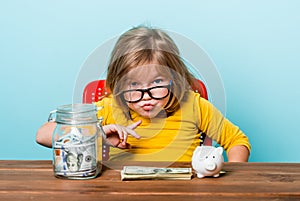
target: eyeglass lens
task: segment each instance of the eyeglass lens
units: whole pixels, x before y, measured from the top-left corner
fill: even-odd
[[[147,89],[141,89],[125,91],[123,94],[124,99],[128,102],[136,102],[140,101],[143,97],[145,92],[147,92],[150,97],[154,99],[162,99],[166,97],[169,93],[169,85],[167,86],[159,86]]]

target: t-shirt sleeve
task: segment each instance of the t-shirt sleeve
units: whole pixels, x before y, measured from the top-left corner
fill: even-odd
[[[241,131],[239,127],[235,125],[222,115],[222,113],[208,101],[200,97],[196,97],[196,106],[199,116],[199,129],[207,134],[207,135],[214,140],[227,151],[231,149],[234,146],[239,145],[243,145],[247,147],[250,152],[251,147],[247,136]]]

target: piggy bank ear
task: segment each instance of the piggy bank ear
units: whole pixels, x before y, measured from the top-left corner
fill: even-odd
[[[216,148],[217,154],[218,152],[221,156],[223,153],[223,148],[221,147],[217,147],[219,148]]]
[[[197,146],[195,150],[194,151],[195,153],[199,153],[201,148],[200,146]]]

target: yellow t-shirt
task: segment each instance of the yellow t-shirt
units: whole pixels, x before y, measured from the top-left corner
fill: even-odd
[[[240,129],[229,121],[210,103],[206,100],[200,97],[200,95],[191,91],[188,95],[186,101],[180,104],[180,108],[170,116],[161,118],[161,117],[150,119],[145,118],[140,116],[131,110],[131,116],[132,120],[127,119],[112,97],[108,97],[96,103],[98,107],[104,106],[98,113],[99,117],[103,117],[102,125],[115,124],[119,124],[125,126],[129,125],[141,119],[143,123],[134,130],[142,137],[139,139],[129,136],[128,141],[132,148],[128,149],[122,149],[110,147],[110,160],[127,161],[186,161],[190,163],[194,149],[200,144],[200,131],[205,133],[219,144],[226,150],[236,145],[245,145],[250,151],[250,145],[248,139]]]

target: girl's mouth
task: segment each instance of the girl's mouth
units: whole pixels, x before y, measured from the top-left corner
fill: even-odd
[[[154,106],[152,105],[145,105],[141,107],[143,108],[143,110],[149,111],[153,109]]]
[[[144,104],[142,107],[143,110],[148,111],[152,110],[154,107],[153,105],[149,104]]]

